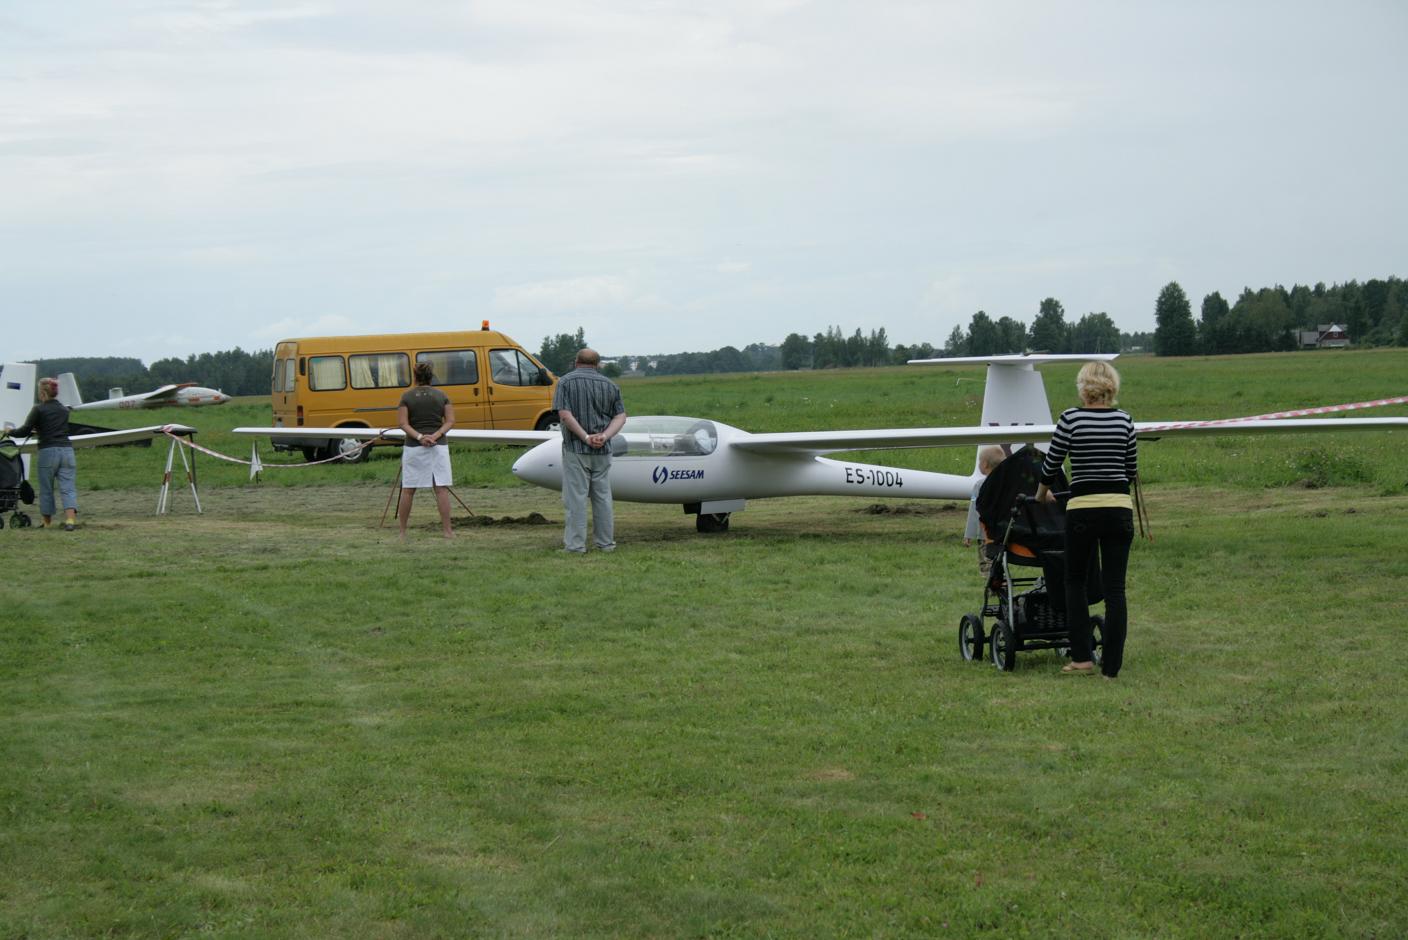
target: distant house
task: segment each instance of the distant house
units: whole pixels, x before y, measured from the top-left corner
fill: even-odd
[[[1298,331],[1298,346],[1302,349],[1338,348],[1345,348],[1350,345],[1345,324],[1320,324],[1315,331]]]

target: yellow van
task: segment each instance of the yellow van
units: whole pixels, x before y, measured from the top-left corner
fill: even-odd
[[[411,385],[413,364],[428,361],[434,365],[434,384],[447,394],[454,408],[457,428],[542,429],[557,425],[551,406],[557,378],[506,334],[490,330],[487,319],[480,330],[287,339],[275,345],[272,380],[272,402],[275,427],[355,427],[384,429],[397,427],[397,408],[402,395]],[[356,451],[356,441],[312,437],[277,442],[274,446],[282,450],[300,449],[308,461],[343,454],[350,460],[363,460],[372,448]]]

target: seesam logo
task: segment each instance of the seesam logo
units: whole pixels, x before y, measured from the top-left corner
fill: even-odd
[[[656,466],[652,473],[652,482],[663,485],[668,481],[687,480],[701,480],[706,472],[702,469],[683,469],[671,470],[664,466]]]

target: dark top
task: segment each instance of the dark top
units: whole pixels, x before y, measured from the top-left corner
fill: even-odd
[[[569,411],[588,435],[602,433],[615,416],[625,412],[619,388],[596,369],[588,367],[577,369],[560,378],[553,400],[553,409],[559,411]],[[609,448],[594,448],[578,438],[563,424],[562,431],[564,446],[577,453],[590,454],[609,453]]]
[[[429,386],[417,386],[404,393],[399,402],[407,408],[409,425],[420,434],[430,434],[436,432],[444,422],[445,409],[449,402],[448,396],[440,389]]]
[[[14,438],[21,439],[37,433],[38,443],[36,448],[41,449],[72,447],[69,435],[69,408],[55,399],[50,399],[35,406],[31,411],[23,424],[12,431]]]
[[[1114,408],[1076,407],[1061,413],[1042,468],[1042,481],[1051,486],[1068,454],[1071,462],[1070,486],[1072,497],[1102,493],[1129,493],[1130,483],[1137,475],[1137,450],[1135,430],[1129,414]]]

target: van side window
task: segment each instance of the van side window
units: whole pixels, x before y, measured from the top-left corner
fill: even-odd
[[[347,385],[344,362],[340,356],[311,356],[308,365],[309,388],[316,391],[345,389]]]
[[[406,387],[410,385],[409,357],[404,353],[378,353],[348,356],[348,362],[354,389],[365,389]]]
[[[478,364],[474,349],[426,352],[416,353],[416,363],[428,362],[432,364],[434,371],[433,386],[477,384],[478,380]]]
[[[530,359],[519,351],[514,349],[494,349],[489,352],[492,380],[495,384],[509,386],[535,386],[541,384],[542,370]]]
[[[288,393],[295,392],[296,371],[294,359],[290,358],[283,361],[284,371],[284,381],[282,391]]]

